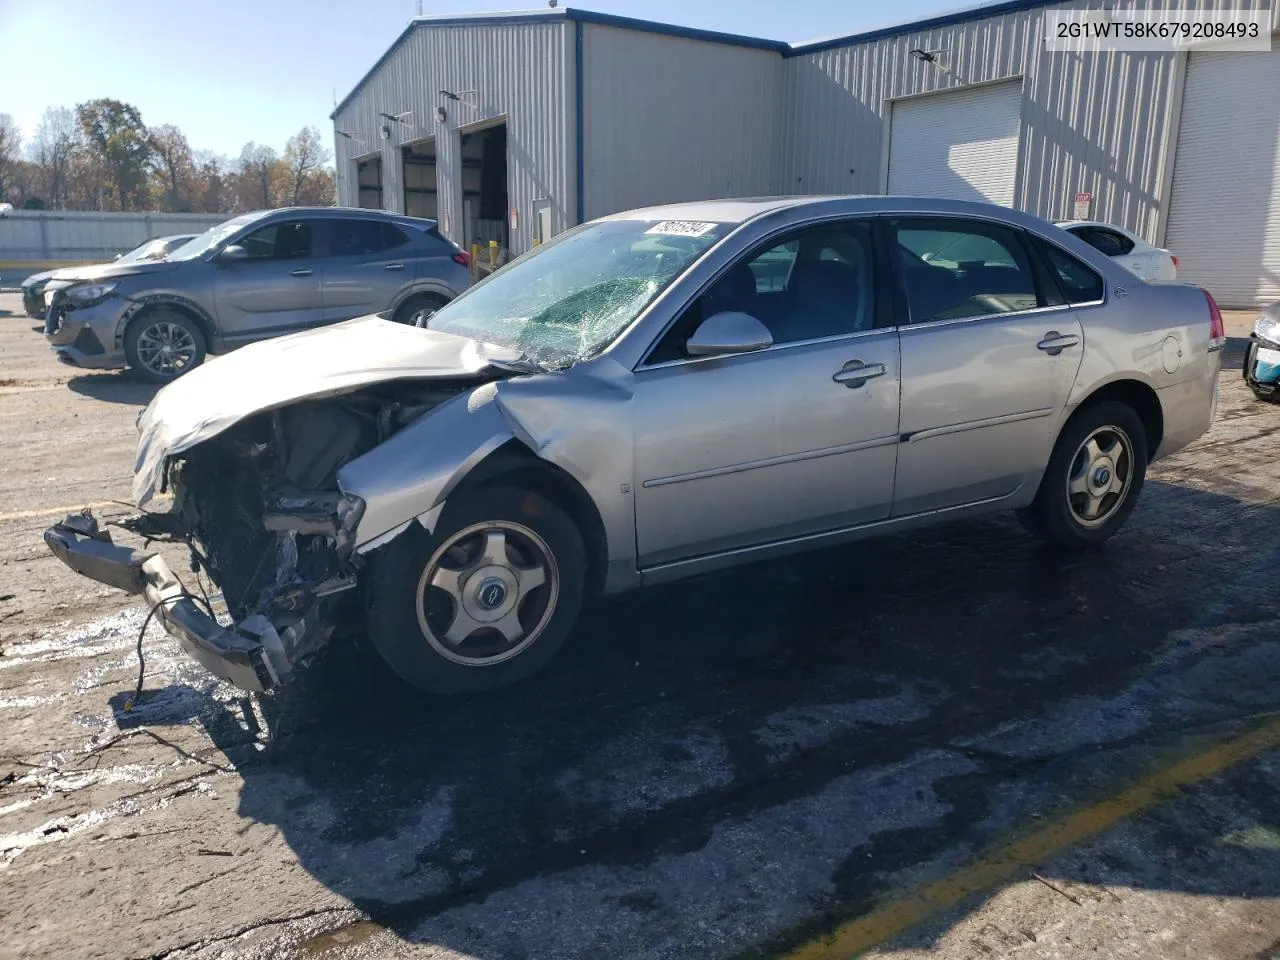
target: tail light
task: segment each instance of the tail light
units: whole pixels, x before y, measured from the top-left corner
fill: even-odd
[[[1178,256],[1170,254],[1171,260],[1175,270],[1180,268],[1180,262]]]
[[[465,267],[470,267],[471,261],[471,257],[470,253],[463,251],[458,251],[452,255],[451,259],[455,262]]]
[[[1209,328],[1210,341],[1209,346],[1210,350],[1220,349],[1226,344],[1226,338],[1223,318],[1219,308],[1211,294],[1206,290],[1202,290],[1206,299],[1209,309]]]

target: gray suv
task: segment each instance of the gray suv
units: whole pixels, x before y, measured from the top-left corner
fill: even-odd
[[[200,364],[208,353],[223,353],[249,342],[380,312],[399,322],[413,323],[459,295],[470,284],[469,256],[438,233],[435,222],[369,210],[340,208],[288,208],[240,215],[200,235],[161,261],[103,265],[88,278],[48,285],[46,335],[60,360],[75,366],[98,369],[129,367],[152,382],[168,382]]]

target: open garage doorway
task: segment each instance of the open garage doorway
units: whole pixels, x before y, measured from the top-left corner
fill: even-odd
[[[403,209],[407,216],[439,220],[437,165],[435,139],[430,138],[405,145],[401,148],[404,194]]]
[[[380,156],[356,160],[356,165],[358,192],[357,205],[362,208],[375,209],[383,209],[383,193],[382,160]]]
[[[507,128],[505,120],[482,128],[460,131],[462,170],[464,228],[466,245],[477,243],[486,248],[495,239],[503,251],[510,249],[507,179]]]

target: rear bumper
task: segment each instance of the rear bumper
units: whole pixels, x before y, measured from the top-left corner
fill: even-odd
[[[260,622],[233,630],[222,626],[188,594],[162,556],[114,544],[108,533],[99,530],[96,520],[88,514],[73,515],[45,531],[44,538],[51,551],[76,573],[144,597],[166,632],[177,639],[182,648],[212,674],[248,692],[265,692],[277,687],[289,672],[289,664],[275,629],[262,616],[249,619]]]

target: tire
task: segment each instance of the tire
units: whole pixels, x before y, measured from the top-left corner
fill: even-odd
[[[396,322],[411,325],[421,325],[418,321],[421,314],[424,319],[449,302],[446,298],[438,294],[416,294],[411,296],[397,308],[392,318]]]
[[[577,526],[560,507],[536,493],[505,486],[486,486],[450,499],[432,535],[416,523],[372,557],[363,577],[367,622],[371,644],[398,675],[412,685],[430,693],[448,695],[494,689],[523,680],[548,664],[569,636],[582,605],[587,565],[583,541]],[[502,561],[495,564],[493,533],[502,534]],[[538,565],[542,567],[542,584],[525,587]]]
[[[1027,529],[1056,547],[1079,549],[1101,544],[1121,529],[1140,496],[1149,457],[1145,429],[1136,412],[1124,402],[1106,401],[1083,408],[1068,423],[1060,434],[1033,504],[1017,513]]]
[[[124,337],[124,347],[128,366],[139,376],[153,383],[168,383],[202,363],[208,353],[205,337],[197,322],[186,314],[169,308],[156,308],[145,311],[131,320]],[[166,356],[163,351],[166,344],[173,352]]]

